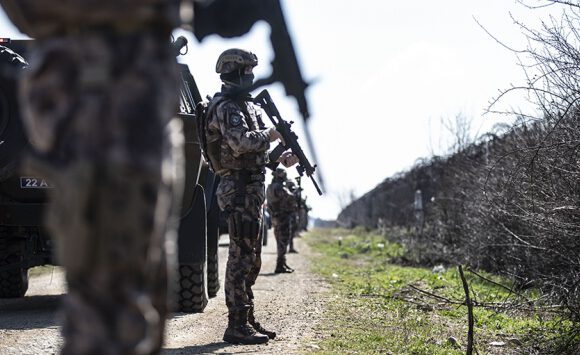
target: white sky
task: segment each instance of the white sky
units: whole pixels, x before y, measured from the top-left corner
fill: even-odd
[[[340,204],[352,193],[359,197],[393,174],[409,169],[417,159],[429,156],[432,151],[443,152],[448,145],[448,138],[441,134],[440,120],[462,113],[473,120],[472,128],[481,134],[498,122],[504,122],[506,118],[489,114],[483,115],[488,102],[502,89],[524,80],[515,55],[497,43],[480,28],[475,19],[490,32],[512,47],[524,49],[526,44],[521,32],[510,17],[510,13],[517,19],[535,28],[540,18],[545,18],[546,10],[528,10],[514,0],[424,0],[402,1],[367,0],[281,0],[306,81],[317,81],[307,91],[311,115],[309,128],[315,144],[319,166],[324,178],[327,193],[319,198],[308,179],[303,181],[312,216],[333,220],[341,210]],[[215,93],[220,88],[219,76],[214,72],[216,57],[224,50],[231,47],[247,48],[258,55],[260,64],[255,72],[257,78],[268,75],[271,54],[268,25],[256,24],[251,33],[239,39],[229,40],[211,36],[199,44],[189,33],[179,30],[174,34],[187,36],[190,42],[189,53],[180,60],[189,65],[203,95]],[[285,97],[282,87],[278,84],[269,88],[283,118],[294,121],[297,134],[303,138],[303,127],[294,101]],[[11,24],[0,12],[0,37],[24,38]],[[523,99],[516,98],[504,104],[512,107],[526,104]],[[305,139],[300,139],[310,158]],[[294,169],[289,176],[298,176]]]

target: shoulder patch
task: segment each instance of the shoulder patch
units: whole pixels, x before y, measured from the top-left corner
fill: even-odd
[[[242,117],[237,113],[230,113],[228,120],[229,125],[233,127],[236,127],[242,124]]]

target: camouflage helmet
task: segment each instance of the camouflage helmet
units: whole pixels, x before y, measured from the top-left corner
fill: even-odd
[[[287,179],[287,175],[286,171],[282,168],[276,168],[272,173],[273,178],[278,180],[282,180],[283,181]]]
[[[236,48],[232,48],[223,52],[218,58],[216,65],[216,72],[220,74],[229,73],[244,67],[249,66],[255,67],[258,63],[258,60],[256,55],[252,52],[241,49]]]

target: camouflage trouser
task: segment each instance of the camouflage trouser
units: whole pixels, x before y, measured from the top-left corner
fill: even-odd
[[[290,226],[290,228],[289,249],[294,249],[293,244],[293,239],[298,236],[300,228],[299,225],[300,227],[299,213],[297,212],[293,212],[292,214]]]
[[[299,212],[298,213],[299,217],[298,219],[299,221],[298,226],[298,230],[302,231],[303,230],[307,230],[308,222],[308,211],[304,208],[300,208]]]
[[[175,61],[168,51],[168,34],[154,34],[105,36],[94,33],[41,40],[37,42],[21,92],[21,100],[26,114],[25,121],[31,141],[37,153],[28,164],[28,170],[44,176],[54,184],[46,217],[49,230],[56,241],[59,261],[66,271],[69,290],[64,302],[64,354],[146,354],[158,352],[161,347],[167,308],[167,269],[174,255],[166,255],[166,236],[175,234],[176,220],[171,213],[174,202],[182,201],[173,194],[179,193],[181,133],[179,125],[170,119],[176,109],[177,83],[173,65]]]
[[[277,244],[277,256],[278,262],[285,262],[286,260],[285,254],[286,255],[291,237],[292,220],[294,215],[290,213],[277,216],[272,219],[273,228]]]
[[[255,283],[261,267],[261,254],[262,244],[260,238],[261,225],[263,220],[262,207],[265,197],[265,188],[263,182],[254,182],[246,186],[246,192],[241,199],[236,197],[236,182],[231,176],[221,177],[217,192],[218,203],[221,209],[228,213],[228,225],[230,241],[224,288],[225,292],[226,303],[231,317],[235,317],[239,312],[252,306],[254,296],[251,288]]]

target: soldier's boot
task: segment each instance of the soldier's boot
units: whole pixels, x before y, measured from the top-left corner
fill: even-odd
[[[248,321],[251,326],[259,333],[266,335],[269,339],[273,339],[276,337],[276,333],[271,331],[269,331],[262,327],[260,323],[256,321],[254,313],[254,306],[251,306],[249,310],[248,317]]]
[[[294,272],[295,270],[287,265],[288,264],[284,263],[284,267],[288,270],[290,271],[288,272]]]
[[[248,324],[248,309],[240,311],[230,312],[228,318],[228,326],[224,334],[223,339],[226,342],[233,344],[246,344],[244,345],[262,344],[267,343],[269,339],[268,335],[261,334],[256,332],[253,327]]]
[[[276,266],[275,273],[292,273],[294,270],[286,265],[286,264],[285,260],[278,260]]]

